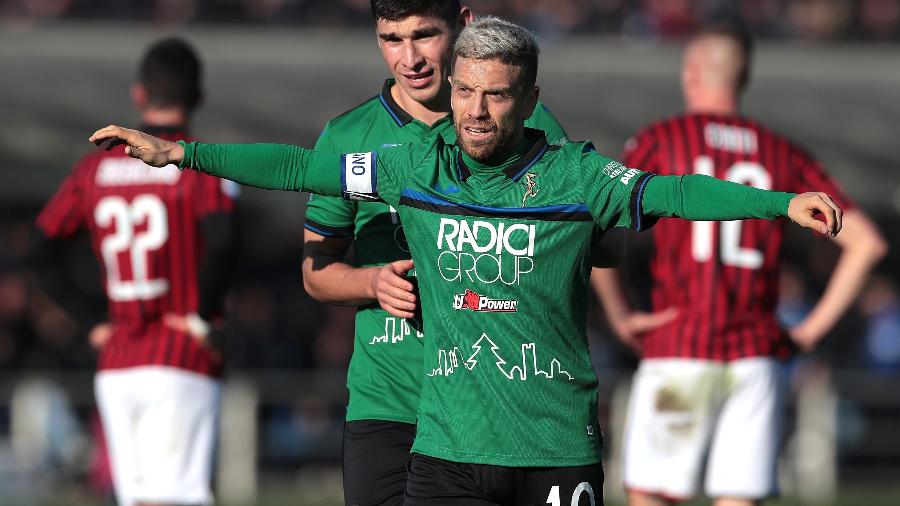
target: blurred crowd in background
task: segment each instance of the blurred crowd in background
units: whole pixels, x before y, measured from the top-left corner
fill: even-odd
[[[639,39],[676,38],[684,37],[706,20],[741,18],[756,36],[769,38],[811,40],[896,40],[900,35],[900,0],[533,0],[473,0],[466,3],[476,12],[489,12],[525,25],[542,35],[563,34],[618,34]],[[350,27],[369,26],[371,15],[369,0],[2,0],[0,4],[0,20],[9,25],[49,22],[60,19],[81,19],[95,21],[154,21],[165,24],[216,22],[285,25],[305,27]]]

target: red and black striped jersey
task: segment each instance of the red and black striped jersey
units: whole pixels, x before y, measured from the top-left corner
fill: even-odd
[[[205,245],[199,222],[208,214],[234,211],[234,183],[193,171],[180,171],[174,164],[163,168],[152,168],[126,155],[121,145],[109,151],[96,150],[82,158],[38,216],[37,227],[51,239],[66,239],[85,229],[89,232],[94,251],[101,265],[113,334],[101,352],[98,369],[114,369],[145,365],[171,366],[211,376],[221,375],[221,357],[189,336],[163,325],[162,316],[167,313],[187,314],[198,311],[199,303],[199,269]],[[168,140],[185,139],[186,133],[170,129],[157,129],[151,133]]]
[[[661,219],[653,230],[655,251],[650,267],[653,280],[652,303],[654,311],[676,306],[679,312],[676,320],[646,334],[643,345],[645,358],[682,357],[725,361],[754,356],[783,356],[789,352],[789,342],[775,315],[778,296],[779,259],[785,221],[748,220],[725,222],[693,222],[677,219]],[[803,149],[754,120],[739,116],[688,114],[656,122],[641,131],[627,142],[623,158],[626,165],[665,175],[702,174],[760,188],[799,193],[810,191],[827,192],[845,211],[853,206],[836,183],[824,171],[821,164]]]

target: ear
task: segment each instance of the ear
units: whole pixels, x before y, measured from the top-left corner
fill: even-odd
[[[133,103],[137,108],[141,110],[146,108],[149,99],[147,89],[143,84],[139,83],[133,83],[130,88],[130,97]]]
[[[681,74],[681,84],[684,91],[686,92],[695,88],[700,81],[701,77],[701,71],[696,64],[692,63],[689,61],[685,60],[682,65]]]
[[[457,19],[457,29],[461,30],[473,20],[474,15],[470,8],[466,6],[462,6],[459,15]]]
[[[537,103],[539,96],[540,90],[539,86],[535,85],[531,91],[526,95],[525,101],[524,114],[523,119],[529,118],[533,113]]]

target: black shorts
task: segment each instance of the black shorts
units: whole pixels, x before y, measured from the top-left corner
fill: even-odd
[[[399,422],[376,420],[360,420],[345,423],[343,442],[343,483],[345,503],[348,506],[398,506],[403,504],[407,475],[407,466],[410,455],[410,450],[415,437],[415,425]]]
[[[567,506],[603,506],[602,489],[604,476],[601,463],[587,466],[569,467],[509,467],[490,465],[457,463],[413,453],[409,462],[405,506],[470,506],[529,506],[536,505]]]

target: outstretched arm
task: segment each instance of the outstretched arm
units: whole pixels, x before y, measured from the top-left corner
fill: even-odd
[[[643,214],[653,216],[673,216],[694,220],[733,220],[753,218],[772,219],[787,217],[799,225],[835,237],[841,229],[842,211],[827,194],[814,192],[796,194],[762,190],[702,175],[682,176],[655,176],[648,181],[640,204]],[[824,223],[814,217],[820,213],[826,218]]]
[[[209,144],[166,141],[136,130],[111,125],[95,132],[88,140],[96,144],[126,144],[126,154],[153,166],[160,167],[175,163],[180,168],[191,168],[241,183],[265,189],[304,191],[333,196],[341,196],[342,192],[340,164],[342,156],[318,152],[294,146],[275,144]]]

